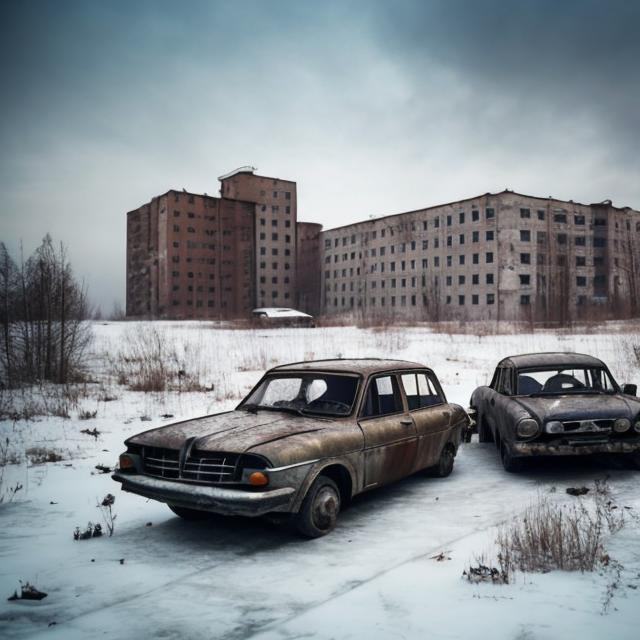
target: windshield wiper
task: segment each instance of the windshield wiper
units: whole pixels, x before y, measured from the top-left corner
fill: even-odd
[[[300,409],[292,407],[283,406],[277,407],[279,406],[259,405],[252,404],[250,405],[243,405],[243,408],[245,408],[252,413],[256,413],[260,410],[272,411],[277,412],[285,412],[303,416],[305,413]]]

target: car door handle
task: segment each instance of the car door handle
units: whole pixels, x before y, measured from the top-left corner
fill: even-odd
[[[411,426],[413,425],[413,421],[410,419],[404,419],[400,421],[400,425],[401,424],[405,426]]]

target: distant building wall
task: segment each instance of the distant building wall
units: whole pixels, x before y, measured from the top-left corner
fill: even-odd
[[[298,222],[297,227],[297,275],[296,308],[315,316],[321,312],[321,239],[322,225],[314,223]]]
[[[594,314],[597,310],[618,316],[638,312],[640,213],[630,209],[616,209],[609,203],[590,205],[527,196],[507,191],[410,212],[388,216],[325,231],[321,235],[322,257],[321,299],[323,314],[345,314],[365,318],[427,320],[540,320],[565,322]]]
[[[256,307],[271,306],[294,306],[296,295],[296,253],[297,191],[295,182],[256,175],[250,172],[239,172],[227,177],[222,177],[220,193],[224,198],[239,199],[256,203],[255,212],[255,240],[256,256],[255,261]]]
[[[175,191],[170,191],[128,215],[127,316],[181,319],[186,318],[232,318],[247,317],[255,301],[254,255],[255,204]]]
[[[127,214],[127,316],[138,317],[181,318],[247,318],[252,308],[263,306],[295,306],[311,314],[342,315],[369,320],[488,320],[569,322],[581,318],[639,316],[640,310],[640,211],[615,207],[609,202],[583,204],[504,191],[404,213],[395,214],[323,231],[318,223],[297,223],[297,183],[254,174],[252,168],[242,168],[220,178],[221,198],[171,190]]]

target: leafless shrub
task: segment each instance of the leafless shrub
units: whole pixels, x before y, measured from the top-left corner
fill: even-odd
[[[556,569],[571,571],[593,571],[605,555],[603,537],[606,532],[613,533],[624,525],[624,516],[614,503],[606,482],[599,482],[590,504],[581,499],[574,505],[557,505],[543,495],[520,516],[501,529],[496,540],[499,551],[498,558],[512,570],[532,572],[546,572]]]
[[[88,410],[81,410],[78,414],[78,419],[81,420],[86,420],[95,419],[97,416],[97,410],[92,411]]]

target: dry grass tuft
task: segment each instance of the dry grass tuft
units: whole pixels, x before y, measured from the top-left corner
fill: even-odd
[[[167,331],[154,325],[137,327],[124,333],[122,346],[116,356],[110,359],[110,368],[118,383],[135,391],[152,392],[174,391],[183,392],[204,390],[201,380],[204,370],[202,350],[192,342],[186,341],[179,343],[169,335]]]
[[[580,499],[577,504],[561,505],[551,502],[548,497],[542,496],[522,514],[500,530],[497,540],[499,562],[511,571],[517,570],[525,572],[546,572],[557,569],[568,571],[592,571],[606,558],[603,535],[618,531],[624,524],[624,514],[614,503],[606,481],[596,482],[596,488],[591,501]]]

